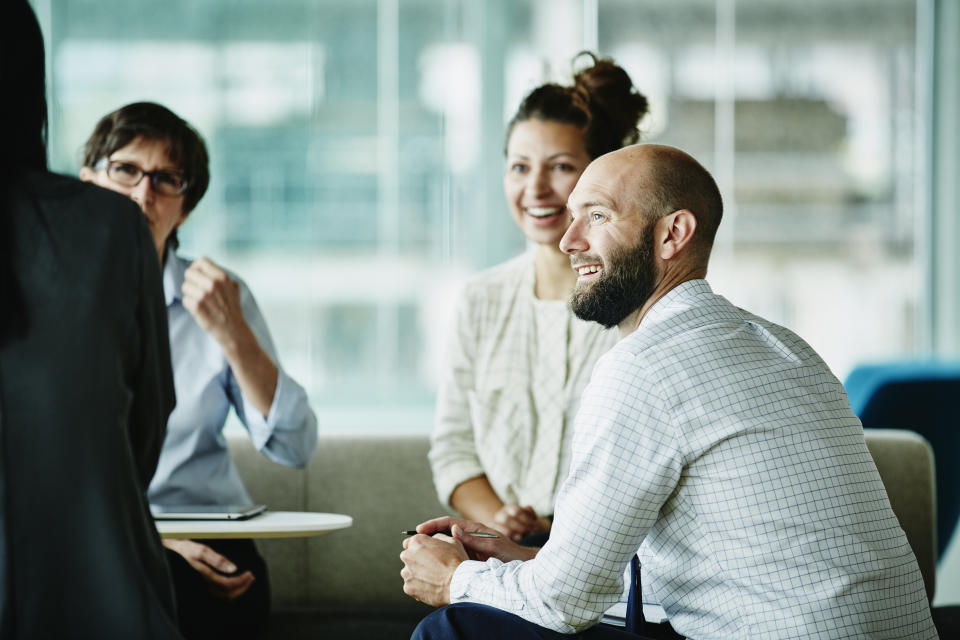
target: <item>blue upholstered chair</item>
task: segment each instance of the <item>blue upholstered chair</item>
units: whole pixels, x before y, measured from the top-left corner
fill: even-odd
[[[936,466],[937,514],[937,558],[941,556],[953,533],[960,515],[960,361],[943,361],[927,360],[879,363],[859,366],[850,373],[845,384],[852,410],[861,420],[865,428],[895,428],[915,431],[928,440],[933,448]]]

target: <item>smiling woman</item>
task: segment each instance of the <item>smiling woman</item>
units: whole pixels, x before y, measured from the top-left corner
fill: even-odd
[[[514,539],[537,545],[548,535],[556,492],[568,469],[573,416],[595,360],[616,341],[616,333],[574,318],[567,302],[577,278],[568,258],[557,246],[570,223],[566,201],[586,166],[596,157],[638,140],[637,124],[647,110],[647,99],[635,89],[627,73],[614,62],[588,54],[592,64],[576,74],[572,85],[544,84],[527,95],[508,126],[504,191],[513,219],[534,249],[478,275],[465,286],[447,353],[447,369],[440,386],[430,458],[439,499],[472,520],[480,521]]]
[[[516,124],[510,135],[507,148],[507,170],[504,176],[504,190],[508,204],[516,222],[528,240],[536,244],[548,247],[557,245],[569,222],[565,206],[567,196],[572,190],[578,178],[591,159],[586,150],[582,129],[575,124],[539,119],[529,119]],[[549,286],[547,282],[540,282],[541,287]]]

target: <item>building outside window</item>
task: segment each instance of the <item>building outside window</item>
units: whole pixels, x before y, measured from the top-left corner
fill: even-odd
[[[174,1],[143,6],[109,0],[37,0],[50,40],[53,165],[75,174],[82,143],[99,117],[122,104],[143,99],[160,101],[193,122],[207,138],[212,154],[212,188],[181,231],[185,253],[208,255],[247,278],[273,329],[283,364],[307,386],[325,429],[429,429],[436,363],[450,304],[459,279],[523,250],[521,235],[512,227],[500,189],[504,124],[524,93],[545,79],[568,80],[571,57],[582,48],[595,49],[620,61],[652,103],[642,139],[683,147],[704,162],[721,184],[728,207],[709,278],[717,291],[807,337],[841,378],[860,360],[911,353],[918,347],[917,309],[921,275],[915,251],[918,176],[916,6],[911,0],[785,3],[762,0],[592,0],[519,1],[399,0]]]

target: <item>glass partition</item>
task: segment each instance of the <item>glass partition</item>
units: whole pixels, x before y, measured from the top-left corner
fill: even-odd
[[[918,137],[916,8],[914,0],[783,3],[772,0],[484,0],[204,0],[143,4],[105,0],[36,0],[48,43],[53,113],[51,147],[54,168],[76,174],[82,144],[99,117],[124,103],[147,99],[165,104],[196,125],[211,146],[213,179],[208,193],[182,229],[183,252],[210,257],[245,278],[267,315],[284,367],[308,388],[323,429],[429,430],[438,355],[456,286],[464,277],[522,251],[524,241],[508,216],[501,189],[503,125],[524,93],[545,79],[567,80],[571,56],[588,45],[622,62],[652,104],[643,139],[681,146],[703,161],[719,180],[728,205],[709,277],[715,289],[740,305],[790,327],[809,340],[841,378],[858,360],[913,352],[919,343],[917,316],[922,276],[916,253],[920,186]]]

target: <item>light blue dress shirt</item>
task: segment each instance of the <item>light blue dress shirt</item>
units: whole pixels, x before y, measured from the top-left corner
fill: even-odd
[[[262,415],[244,395],[220,345],[200,327],[182,303],[182,289],[185,271],[191,262],[168,249],[163,275],[177,404],[169,419],[167,432],[156,472],[147,491],[151,505],[174,506],[193,504],[243,504],[252,502],[231,459],[223,432],[229,409],[233,408],[258,451],[274,462],[293,467],[303,467],[313,454],[317,441],[317,423],[304,389],[280,368],[266,323],[252,295],[244,282],[231,273],[231,277],[238,283],[244,317],[263,349],[278,367],[278,382],[268,416]]]

